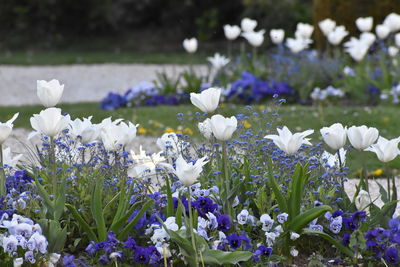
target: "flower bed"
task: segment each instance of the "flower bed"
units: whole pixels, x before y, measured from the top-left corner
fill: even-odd
[[[138,266],[212,266],[225,265],[260,266],[308,262],[330,265],[371,264],[399,265],[398,251],[400,220],[396,213],[397,193],[394,176],[390,169],[385,170],[389,188],[381,186],[381,197],[385,204],[382,208],[377,207],[368,192],[368,176],[361,176],[354,198],[349,198],[345,191],[347,173],[352,167],[346,165],[346,153],[375,153],[383,165],[397,157],[400,138],[389,140],[383,138],[375,128],[363,126],[347,128],[339,123],[319,129],[324,143],[315,144],[314,130],[293,133],[285,126],[274,129],[277,113],[264,111],[258,112],[249,107],[247,114],[238,114],[229,118],[216,114],[222,92],[217,89],[208,89],[199,94],[190,94],[190,101],[202,112],[197,114],[199,131],[204,137],[203,144],[193,143],[188,135],[166,133],[156,141],[161,152],[152,154],[125,150],[135,139],[137,126],[130,122],[108,118],[97,124],[91,123],[91,117],[73,120],[56,106],[65,88],[56,81],[38,81],[38,96],[46,109],[32,116],[30,121],[34,132],[28,137],[38,148],[21,163],[19,158],[8,158],[11,153],[2,153],[4,167],[0,171],[1,212],[0,225],[2,230],[0,256],[2,264],[37,264],[76,266],[113,265],[128,264]],[[8,138],[17,115],[1,125],[1,145]],[[274,96],[275,110],[285,101]],[[261,127],[252,128],[249,124]]]

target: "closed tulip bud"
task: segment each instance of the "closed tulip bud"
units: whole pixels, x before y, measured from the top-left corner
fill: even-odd
[[[58,80],[54,79],[48,82],[43,80],[38,80],[37,83],[37,95],[41,102],[43,106],[48,107],[54,107],[60,100],[63,93],[64,87],[64,85],[61,85]]]
[[[371,17],[367,17],[363,18],[361,17],[356,20],[356,25],[358,29],[362,32],[367,32],[372,30],[373,24],[373,18]]]
[[[312,43],[312,40],[299,38],[294,39],[292,38],[287,38],[286,42],[286,46],[290,49],[292,53],[296,54],[308,48],[310,46],[308,45]]]
[[[210,120],[208,117],[207,119],[202,122],[198,123],[198,128],[202,135],[208,140],[210,140],[212,137],[212,132]]]
[[[225,37],[229,40],[233,40],[237,39],[240,34],[241,30],[239,26],[235,25],[231,26],[232,25],[224,25],[224,28],[223,26]]]
[[[261,30],[257,32],[245,32],[241,34],[252,46],[257,47],[261,46],[264,41],[264,36],[265,30]]]
[[[312,25],[305,23],[298,23],[296,28],[295,37],[297,38],[306,39],[310,39],[312,34],[314,30],[314,28]]]
[[[230,118],[226,118],[221,115],[218,114],[211,117],[210,122],[211,129],[214,136],[217,140],[224,141],[229,140],[232,136],[232,134],[236,131],[237,127],[237,119],[233,116]]]
[[[193,162],[187,163],[183,158],[181,154],[176,160],[176,164],[175,173],[180,181],[180,182],[186,186],[190,186],[197,182],[197,179],[200,175],[203,169],[201,168],[209,161],[206,161],[206,157],[201,158],[196,161],[196,163],[191,163]]]
[[[397,47],[400,47],[400,33],[397,33],[395,36],[395,43]]]
[[[185,50],[189,53],[195,53],[197,50],[198,46],[198,42],[196,38],[192,38],[190,39],[185,39],[183,42],[183,46]]]
[[[136,136],[137,129],[137,125],[135,125],[130,122],[128,124],[121,122],[118,124],[111,123],[101,129],[100,136],[104,146],[106,150],[113,151],[118,150],[121,146],[123,147],[131,144],[133,140]]]
[[[393,139],[389,140],[385,138],[380,136],[376,144],[372,144],[369,148],[365,149],[365,151],[370,151],[375,153],[380,161],[385,163],[395,159],[400,152],[398,148],[398,145],[400,141],[400,137]]]
[[[17,118],[19,114],[20,113],[15,113],[12,118],[6,122],[4,123],[0,122],[0,145],[3,144],[10,135],[12,131],[13,127],[13,123]]]
[[[92,116],[88,117],[90,118],[83,118],[83,120],[82,120],[78,118],[73,121],[70,122],[69,127],[69,135],[73,138],[80,138],[81,143],[85,144],[88,143],[95,142],[98,136],[98,126],[91,123]]]
[[[192,104],[198,108],[203,112],[212,113],[218,106],[221,93],[221,90],[216,88],[210,88],[205,90],[198,94],[196,93],[190,93],[190,99]]]
[[[395,57],[398,53],[399,52],[399,48],[392,46],[391,45],[388,49],[388,53],[391,57]]]
[[[379,25],[377,25],[375,30],[377,35],[379,39],[385,39],[390,33],[390,28],[383,24]]]
[[[337,26],[333,31],[328,34],[327,38],[329,43],[335,46],[339,45],[342,41],[348,34],[350,32],[346,31],[346,30],[344,26]]]
[[[386,26],[390,29],[390,32],[395,32],[399,30],[400,30],[400,15],[395,13],[390,13],[385,19],[383,23]]]
[[[249,18],[243,18],[241,22],[241,27],[244,32],[250,32],[254,31],[254,30],[257,25],[257,21],[255,20],[253,20]]]
[[[346,142],[347,132],[346,127],[343,127],[343,125],[339,123],[335,123],[329,127],[323,127],[320,131],[320,132],[325,143],[330,147],[335,150],[340,150],[338,149],[343,148]]]
[[[364,190],[360,190],[360,191],[355,199],[355,205],[358,211],[359,210],[363,210],[367,208],[370,204],[371,203],[371,199],[369,193]]]
[[[271,40],[274,44],[278,44],[282,43],[284,39],[285,33],[283,29],[272,29],[270,32],[270,36]]]
[[[61,109],[52,107],[41,111],[39,114],[35,114],[30,118],[30,122],[33,129],[42,134],[50,137],[54,137],[61,133],[65,129],[67,128],[71,120],[69,115],[63,116],[61,112]]]
[[[329,18],[328,18],[319,22],[318,25],[320,29],[325,36],[327,36],[334,30],[336,26],[336,22]]]
[[[363,125],[361,126],[353,126],[347,129],[347,135],[350,142],[353,147],[358,150],[364,150],[370,146],[378,139],[379,133],[377,129],[372,127],[368,128],[367,126]]]
[[[290,130],[285,126],[281,129],[277,128],[278,134],[279,135],[268,135],[263,138],[274,140],[273,141],[276,146],[277,146],[288,155],[292,155],[298,152],[299,148],[304,144],[308,145],[312,145],[309,141],[309,139],[305,137],[314,133],[314,130],[309,130],[302,132],[292,134]]]

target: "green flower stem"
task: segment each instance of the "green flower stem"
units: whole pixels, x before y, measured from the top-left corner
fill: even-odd
[[[56,199],[57,187],[57,183],[56,166],[55,147],[54,141],[54,137],[50,137],[50,150],[51,148],[50,155],[50,160],[52,171],[51,170],[52,190],[54,196],[54,199]]]
[[[225,205],[225,211],[230,217],[231,215],[231,205],[228,200],[230,183],[229,175],[228,170],[228,165],[227,160],[228,156],[227,153],[226,142],[224,142],[222,143],[223,171],[223,180],[221,184],[225,187],[225,192],[223,202]],[[222,190],[222,185],[221,188]]]
[[[6,192],[6,183],[5,185],[6,180],[4,168],[3,159],[3,147],[4,146],[0,145],[0,165],[1,169],[0,174],[0,196],[5,196]]]
[[[387,181],[388,200],[391,201],[391,193],[390,178],[390,173],[389,168],[387,163],[384,163],[385,168],[385,172]]]
[[[193,248],[195,252],[195,257],[196,267],[198,266],[197,250],[194,233],[193,224],[192,206],[191,203],[191,191],[190,186],[187,187],[188,195],[188,199],[189,217],[189,224],[191,236],[191,240]]]

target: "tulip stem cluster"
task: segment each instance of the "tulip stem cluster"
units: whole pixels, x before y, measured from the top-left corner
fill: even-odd
[[[198,266],[197,251],[196,243],[194,234],[193,223],[192,205],[191,202],[191,189],[189,185],[187,188],[188,196],[188,200],[189,218],[189,224],[191,236],[191,240],[193,248],[195,252],[195,258],[196,266]]]

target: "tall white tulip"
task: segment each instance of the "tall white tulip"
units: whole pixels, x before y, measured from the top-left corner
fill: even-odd
[[[271,29],[270,33],[270,37],[271,41],[275,44],[279,44],[283,42],[285,35],[285,33],[283,29]]]
[[[187,163],[183,158],[181,154],[177,159],[176,162],[176,168],[175,172],[180,182],[186,186],[190,186],[194,184],[197,180],[197,179],[200,175],[203,169],[202,167],[208,162],[205,157],[198,159],[195,164],[194,162]]]
[[[371,17],[364,17],[366,18],[361,17],[357,19],[356,20],[356,25],[358,29],[362,32],[368,32],[372,30],[373,26],[373,18]]]
[[[294,39],[292,38],[287,38],[286,42],[286,46],[290,49],[292,53],[296,54],[308,48],[310,46],[308,45],[312,43],[312,40],[299,38]]]
[[[392,14],[387,15],[383,23],[385,25],[389,28],[391,32],[395,32],[399,30],[400,30],[400,15],[395,13],[390,13]]]
[[[4,123],[0,122],[0,145],[2,145],[4,143],[11,133],[13,128],[13,123],[17,118],[19,114],[20,113],[15,113],[12,118],[6,122]]]
[[[274,144],[277,146],[286,153],[290,155],[292,155],[298,152],[299,148],[304,144],[309,145],[313,145],[309,142],[309,138],[304,138],[314,133],[314,130],[305,130],[307,131],[292,134],[292,132],[285,126],[281,129],[277,128],[278,134],[279,135],[266,135],[264,138],[273,140]]]
[[[50,137],[54,137],[61,133],[65,129],[67,128],[71,120],[69,115],[63,116],[60,108],[51,107],[41,111],[39,114],[35,114],[30,118],[30,122],[33,129],[42,134]]]
[[[112,123],[106,126],[101,129],[100,136],[104,146],[106,150],[113,151],[119,149],[120,146],[127,146],[131,144],[133,140],[136,136],[137,130],[137,126],[128,121],[128,124],[122,122],[118,124]]]
[[[265,30],[261,30],[257,32],[251,31],[253,32],[245,32],[241,34],[249,43],[251,45],[254,47],[258,47],[261,46],[264,41],[264,36]]]
[[[335,46],[339,45],[342,41],[349,33],[345,28],[344,26],[337,26],[339,27],[335,27],[334,30],[329,33],[327,37],[329,43]]]
[[[44,80],[38,80],[37,83],[37,95],[41,102],[43,106],[48,107],[54,107],[60,100],[62,96],[64,88],[64,85],[61,85],[58,80],[54,79],[48,82]]]
[[[212,132],[210,120],[209,117],[202,122],[198,123],[198,128],[201,134],[208,140],[210,140],[212,136]]]
[[[358,211],[359,210],[363,210],[367,208],[370,204],[371,203],[371,199],[369,194],[368,192],[364,190],[360,190],[360,191],[355,199],[355,205]],[[365,211],[368,213],[369,213],[369,209]]]
[[[360,36],[360,40],[365,43],[369,46],[371,46],[374,42],[376,40],[376,36],[372,33],[368,32],[363,32]]]
[[[207,59],[211,64],[215,70],[218,70],[222,68],[227,65],[230,61],[230,59],[224,56],[219,54],[220,53],[215,53],[213,57],[207,57]]]
[[[390,161],[394,159],[399,155],[400,151],[398,148],[398,145],[400,141],[400,137],[393,139],[389,140],[381,136],[380,136],[376,144],[373,144],[364,151],[369,151],[374,152],[377,156],[379,160],[385,163]]]
[[[218,107],[219,102],[221,93],[221,89],[211,87],[211,88],[205,90],[198,94],[196,93],[190,93],[190,97],[191,103],[202,111],[204,112],[211,113]]]
[[[223,26],[225,37],[229,40],[233,40],[237,39],[241,32],[241,30],[239,26],[235,25],[224,25],[224,28]]]
[[[333,20],[329,18],[326,18],[318,23],[318,25],[320,29],[325,36],[327,36],[334,30],[336,26],[336,22]]]
[[[241,21],[241,27],[244,32],[250,32],[254,31],[254,30],[257,25],[257,21],[249,18],[243,18]]]
[[[185,39],[183,42],[183,46],[185,50],[189,53],[195,53],[197,50],[198,46],[198,42],[196,38],[192,38],[190,39]]]
[[[314,28],[312,25],[305,23],[301,23],[301,22],[297,24],[296,32],[295,33],[295,37],[297,38],[306,39],[310,39],[311,36],[314,30]]]
[[[356,61],[360,61],[364,58],[368,51],[370,46],[369,45],[366,40],[366,38],[363,40],[352,37],[350,40],[345,43],[344,42],[345,50],[348,54],[349,53],[352,58]]]
[[[364,150],[370,146],[377,140],[379,135],[379,131],[375,128],[363,125],[361,126],[353,126],[347,129],[347,135],[350,142],[352,146],[356,149],[360,150]]]
[[[346,127],[343,127],[343,125],[339,123],[335,123],[329,127],[323,127],[323,128],[319,130],[325,143],[330,147],[335,150],[339,150],[339,149],[344,147],[345,143],[346,143],[347,133]]]
[[[230,118],[226,118],[221,115],[217,114],[217,115],[212,116],[210,120],[210,126],[213,134],[216,139],[221,141],[225,141],[230,139],[237,128],[237,119],[233,116]]]
[[[13,156],[10,148],[8,146],[7,148],[3,148],[3,152],[2,156],[3,158],[3,164],[12,167],[16,167],[19,162],[23,156],[22,154],[18,154],[14,156]]]
[[[383,24],[381,24],[376,26],[375,31],[379,39],[385,39],[390,33],[390,28]]]
[[[78,135],[81,139],[80,140],[83,144],[88,143],[95,142],[97,138],[99,133],[98,134],[99,127],[91,123],[92,116],[89,116],[91,117],[80,119],[78,118],[70,122],[69,127],[69,135],[73,138],[78,138]]]

